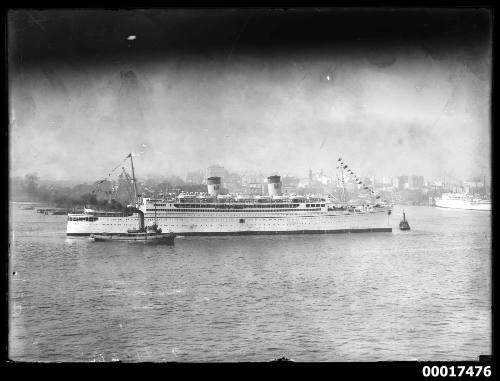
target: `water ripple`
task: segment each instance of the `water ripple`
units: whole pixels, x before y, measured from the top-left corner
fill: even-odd
[[[471,214],[420,207],[404,206],[413,229],[407,234],[396,229],[392,234],[267,236],[245,237],[187,237],[168,247],[141,245],[96,245],[86,239],[66,239],[64,216],[45,216],[25,211],[12,213],[9,261],[9,284],[9,352],[11,358],[20,361],[125,361],[264,361],[283,356],[300,361],[460,360],[477,358],[478,354],[491,354],[491,234],[489,214]]]

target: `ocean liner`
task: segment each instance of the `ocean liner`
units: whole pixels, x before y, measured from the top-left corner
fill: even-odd
[[[478,198],[473,197],[472,195],[460,193],[443,193],[441,197],[435,199],[435,203],[436,207],[458,209],[470,210],[491,211],[491,200]]]
[[[140,212],[144,213],[145,225],[157,224],[162,231],[184,236],[199,235],[215,236],[221,235],[273,234],[371,232],[392,232],[391,221],[392,206],[378,197],[375,201],[361,203],[357,205],[339,201],[331,196],[313,196],[283,195],[281,177],[276,175],[268,177],[268,195],[220,195],[221,177],[211,177],[207,179],[207,193],[199,194],[189,194],[183,193],[174,196],[159,198],[149,198],[138,195],[131,154],[131,161],[136,203],[136,210],[129,213],[101,212],[85,208],[84,213],[68,214],[67,229],[67,236],[82,236],[101,233],[118,234],[136,228]]]

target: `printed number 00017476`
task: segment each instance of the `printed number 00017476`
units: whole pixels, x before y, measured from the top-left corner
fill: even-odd
[[[423,377],[461,377],[465,376],[472,377],[480,377],[478,376],[491,377],[491,366],[424,366],[422,369]]]

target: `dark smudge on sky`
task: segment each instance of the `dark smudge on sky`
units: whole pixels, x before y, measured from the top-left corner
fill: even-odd
[[[261,9],[244,11],[235,10],[187,11],[179,10],[89,11],[14,11],[9,14],[9,65],[11,170],[13,175],[36,171],[45,178],[95,180],[131,152],[144,144],[148,147],[137,163],[141,175],[180,174],[216,163],[238,171],[249,169],[264,173],[305,174],[309,168],[333,171],[337,155],[342,154],[360,174],[391,175],[414,173],[429,177],[454,174],[461,177],[486,174],[490,167],[489,107],[491,59],[490,14],[483,10],[429,10],[405,11],[357,10],[286,11]]]

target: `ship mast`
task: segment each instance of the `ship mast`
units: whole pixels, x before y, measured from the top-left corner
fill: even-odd
[[[137,190],[135,174],[134,169],[133,161],[132,157],[132,153],[130,153],[129,156],[131,160],[132,175],[134,187],[135,203],[137,207]]]
[[[342,188],[342,199],[343,203],[346,203],[345,186],[344,181],[343,168],[341,163],[340,165],[341,178]]]

